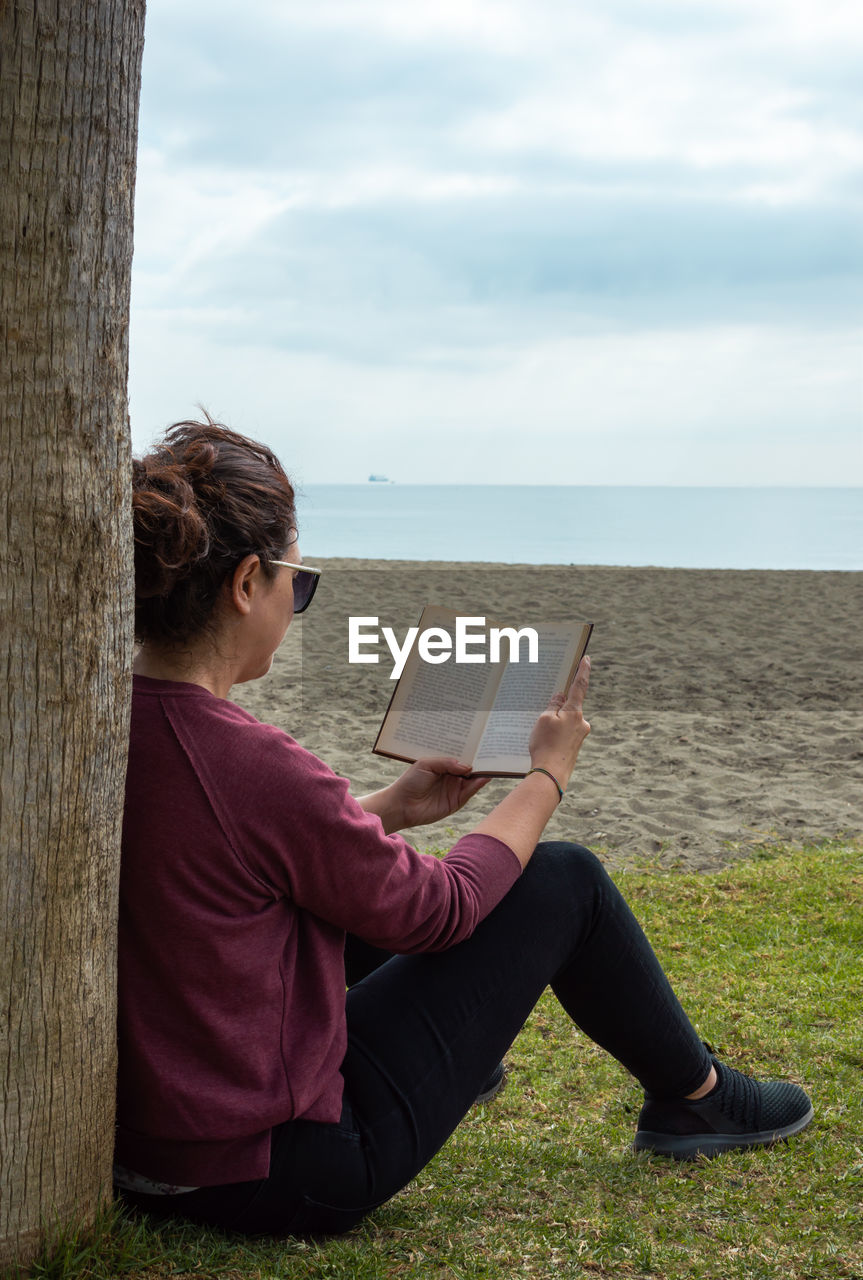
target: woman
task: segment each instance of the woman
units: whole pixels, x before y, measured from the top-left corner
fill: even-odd
[[[155,451],[133,466],[138,636],[121,878],[117,1184],[128,1200],[152,1210],[249,1233],[322,1233],[345,1231],[407,1183],[437,1151],[476,1099],[499,1082],[501,1059],[548,984],[576,1023],[631,1071],[647,1091],[634,1146],[686,1158],[788,1137],[812,1119],[810,1100],[794,1083],[758,1083],[717,1061],[697,1036],[630,911],[595,857],[577,844],[537,842],[569,781],[589,726],[582,713],[591,664],[585,658],[567,697],[555,696],[530,736],[532,771],[442,859],[416,853],[397,831],[444,817],[463,806],[483,785],[454,759],[420,760],[389,786],[360,800],[317,758],[227,700],[232,685],[265,675],[292,619],[310,603],[318,576],[300,563],[292,486],[270,450],[209,421],[175,425]]]

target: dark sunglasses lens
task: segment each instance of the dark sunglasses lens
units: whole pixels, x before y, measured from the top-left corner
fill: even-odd
[[[296,573],[293,582],[294,604],[294,613],[300,613],[309,605],[317,584],[318,575],[301,571]]]

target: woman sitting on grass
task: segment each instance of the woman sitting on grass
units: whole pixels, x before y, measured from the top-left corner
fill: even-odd
[[[633,915],[596,858],[579,844],[537,842],[564,793],[589,728],[582,711],[591,665],[584,658],[568,696],[555,696],[532,730],[530,773],[442,859],[416,852],[398,832],[445,817],[463,806],[484,784],[454,759],[422,759],[388,787],[358,800],[328,767],[280,730],[263,724],[228,700],[232,685],[265,676],[294,614],[310,605],[319,575],[299,560],[293,488],[273,453],[215,423],[175,425],[155,451],[134,465],[137,654],[123,842],[120,916],[119,1073],[116,1181],[126,1199],[148,1210],[248,1233],[330,1233],[345,1231],[407,1184],[434,1155],[477,1099],[491,1094],[502,1079],[501,1060],[548,984],[575,1024],[631,1071],[646,1091],[633,1145],[684,1159],[783,1139],[807,1125],[813,1112],[804,1090],[789,1082],[758,1083],[713,1058],[690,1024]]]

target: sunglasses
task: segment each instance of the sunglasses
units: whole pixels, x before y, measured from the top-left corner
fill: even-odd
[[[315,593],[321,573],[320,569],[301,564],[276,560],[270,560],[269,564],[292,568],[296,572],[293,582],[294,614],[302,613],[309,605]]]

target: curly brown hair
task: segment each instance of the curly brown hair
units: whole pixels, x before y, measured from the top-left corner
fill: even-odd
[[[295,491],[274,453],[266,446],[242,436],[208,417],[205,422],[185,421],[174,424],[149,454],[133,461],[133,516],[135,547],[135,639],[175,647],[189,643],[208,628],[223,584],[244,556],[259,554],[265,575],[275,576],[268,562],[281,559],[296,536]]]

